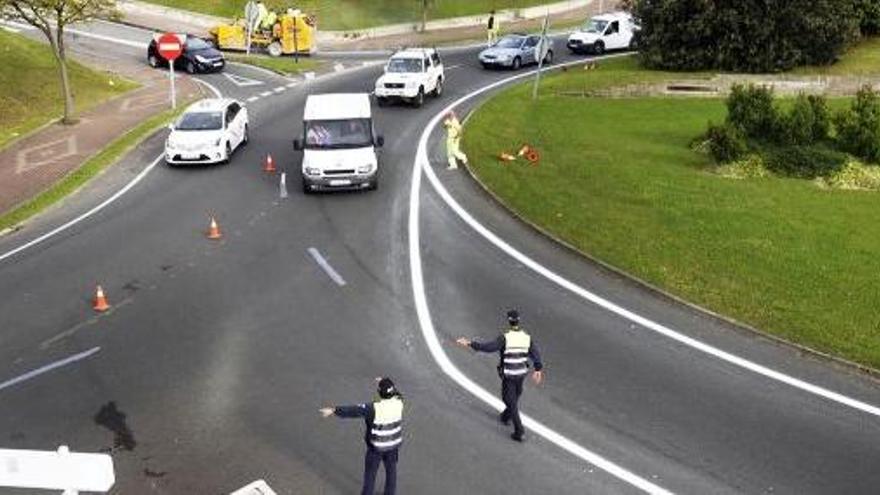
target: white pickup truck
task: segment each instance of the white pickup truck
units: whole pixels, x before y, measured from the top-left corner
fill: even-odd
[[[385,67],[384,73],[376,82],[374,91],[379,105],[384,105],[392,99],[407,101],[418,107],[424,103],[425,95],[430,94],[438,97],[442,92],[445,77],[443,64],[436,50],[425,48],[410,48],[393,54]]]
[[[567,44],[568,48],[574,53],[582,53],[591,52],[597,55],[603,54],[606,50],[635,49],[636,40],[635,35],[639,28],[634,22],[632,16],[625,12],[617,12],[594,16],[576,31],[570,34]]]

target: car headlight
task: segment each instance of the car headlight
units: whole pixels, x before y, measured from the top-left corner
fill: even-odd
[[[357,172],[360,174],[367,174],[371,172],[373,168],[373,164],[369,164],[362,166],[358,167]]]
[[[306,174],[312,176],[317,176],[321,174],[321,172],[319,168],[311,167],[306,167]]]
[[[196,55],[195,58],[201,63],[208,63],[208,59],[200,55]]]

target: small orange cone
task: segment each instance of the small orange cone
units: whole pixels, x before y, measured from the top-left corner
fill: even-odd
[[[101,286],[98,284],[96,291],[96,295],[94,299],[93,306],[93,310],[100,312],[104,312],[110,309],[110,305],[108,303],[104,293]]]
[[[272,158],[271,154],[267,154],[267,156],[264,167],[264,172],[268,173],[272,173],[276,172],[276,169],[273,158]]]
[[[523,144],[517,154],[521,157],[528,154],[532,149],[529,145],[525,144]]]
[[[536,166],[540,159],[540,155],[537,150],[533,149],[529,149],[529,150],[526,154],[526,160],[527,160],[533,164]]]
[[[503,152],[499,154],[498,159],[503,162],[511,162],[516,160],[516,157],[506,152]]]
[[[211,217],[211,221],[209,229],[207,236],[208,239],[217,240],[222,238],[222,234],[216,221],[214,217]]]

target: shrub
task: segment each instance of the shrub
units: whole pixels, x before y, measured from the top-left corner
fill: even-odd
[[[862,34],[867,36],[880,34],[880,0],[854,0],[855,9],[859,16],[860,20],[860,29]]]
[[[874,166],[870,166],[856,160],[850,160],[838,171],[832,174],[823,180],[824,184],[835,189],[854,190],[880,190],[880,167]]]
[[[820,95],[808,95],[807,99],[811,107],[813,116],[812,135],[812,139],[814,143],[824,141],[829,138],[831,126],[831,117],[825,97]]]
[[[677,70],[699,70],[716,69],[740,72],[775,72],[806,64],[817,65],[832,63],[859,34],[861,18],[854,0],[792,0],[768,2],[753,0],[634,0],[633,13],[642,26],[640,34],[640,57],[648,67]],[[859,0],[870,3],[878,0]]]
[[[806,96],[800,94],[789,112],[781,117],[779,123],[778,136],[781,143],[789,145],[808,145],[813,143],[813,130],[815,119],[813,108]]]
[[[811,146],[783,146],[769,150],[766,155],[766,167],[776,174],[791,177],[807,179],[812,179],[822,176],[828,176],[842,169],[847,160],[847,155],[823,146],[815,145]]]
[[[710,123],[705,136],[705,140],[708,144],[709,153],[716,162],[721,163],[731,162],[739,159],[744,156],[748,149],[745,138],[741,132],[735,127],[729,124],[715,125]]]
[[[766,86],[750,85],[746,86],[735,85],[731,88],[731,92],[726,101],[728,111],[727,122],[735,127],[747,137],[755,139],[772,141],[777,131],[778,114],[773,104],[773,90]]]
[[[857,94],[849,109],[838,112],[835,117],[835,124],[839,148],[864,160],[875,163],[880,162],[880,102],[877,95],[869,86],[864,86]]]
[[[760,154],[749,154],[746,158],[729,163],[721,166],[716,169],[716,173],[724,177],[737,179],[758,178],[763,178],[771,175],[767,168],[763,158]]]

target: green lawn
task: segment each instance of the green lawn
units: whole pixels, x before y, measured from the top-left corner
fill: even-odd
[[[708,120],[722,121],[726,111],[718,99],[650,98],[591,98],[564,96],[560,93],[660,78],[663,74],[639,71],[633,60],[617,60],[590,72],[575,70],[549,77],[537,104],[529,100],[531,85],[512,88],[489,102],[472,117],[465,132],[465,148],[479,177],[511,208],[585,252],[692,301],[795,342],[880,368],[880,317],[875,306],[880,294],[880,231],[880,194],[823,190],[808,181],[774,178],[743,180],[724,179],[708,171],[708,159],[688,149],[689,141],[704,130]],[[537,167],[518,162],[503,166],[495,157],[500,150],[515,151],[523,141],[539,147],[543,159]]]
[[[420,0],[303,0],[293,3],[281,0],[267,0],[265,5],[283,10],[292,5],[317,16],[319,28],[326,30],[348,30],[396,23],[411,22],[421,20]],[[519,8],[549,3],[553,0],[435,0],[435,6],[430,11],[430,18],[435,19],[469,15],[484,14],[492,9]],[[243,16],[245,0],[147,0],[153,3],[230,18]]]
[[[298,63],[292,56],[272,57],[253,54],[249,56],[242,54],[225,54],[228,60],[240,63],[252,65],[270,70],[279,74],[287,76],[300,74],[304,72],[313,71],[321,67],[323,62],[306,57],[299,57]]]
[[[53,120],[60,118],[64,112],[58,73],[49,47],[15,34],[0,30],[0,99],[0,148],[11,140]],[[78,111],[82,111],[107,99],[135,88],[135,84],[106,73],[91,70],[81,65],[71,61],[69,67]]]
[[[814,66],[798,68],[791,72],[800,75],[809,74],[836,76],[857,76],[880,75],[880,36],[863,40],[844,54],[838,62],[829,66]]]

